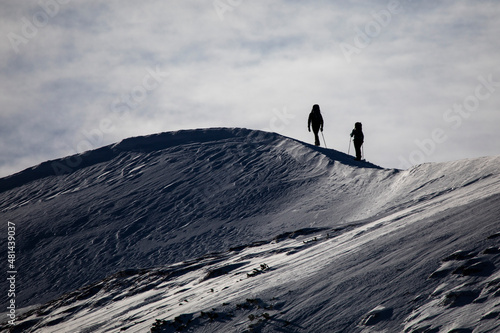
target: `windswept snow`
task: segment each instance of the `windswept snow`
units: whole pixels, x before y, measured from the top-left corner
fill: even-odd
[[[180,329],[199,332],[390,332],[494,332],[500,330],[499,270],[500,260],[500,156],[443,163],[421,165],[405,171],[384,169],[329,149],[318,148],[280,135],[243,129],[208,129],[167,133],[131,139],[81,155],[49,162],[0,180],[2,220],[16,222],[18,279],[15,299],[20,308],[45,303],[23,316],[11,330],[18,332],[174,332]],[[0,247],[7,248],[3,237]]]

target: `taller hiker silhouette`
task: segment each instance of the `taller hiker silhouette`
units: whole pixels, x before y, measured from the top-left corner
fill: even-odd
[[[362,156],[361,147],[364,141],[364,135],[362,131],[362,124],[359,122],[355,122],[355,127],[352,131],[350,135],[353,139],[355,149],[356,153],[356,160],[361,160]]]
[[[323,131],[323,119],[321,114],[319,105],[315,104],[312,109],[312,110],[309,115],[308,120],[308,130],[310,133],[311,129],[311,124],[312,126],[313,132],[315,136],[315,145],[319,147],[320,143],[318,133],[320,129],[322,133]]]

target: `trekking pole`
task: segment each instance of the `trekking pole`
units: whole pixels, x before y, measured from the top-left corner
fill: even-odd
[[[362,159],[366,160],[364,153],[364,145],[361,146],[362,155]]]
[[[327,148],[326,142],[322,131],[321,130],[321,134],[325,145],[325,148]]]
[[[350,153],[351,140],[349,137],[349,143],[348,156]]]

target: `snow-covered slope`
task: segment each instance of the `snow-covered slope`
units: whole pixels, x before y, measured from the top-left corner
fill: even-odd
[[[17,321],[16,332],[142,332],[150,330],[169,332],[181,329],[204,332],[366,332],[448,332],[458,328],[465,332],[486,332],[500,329],[500,291],[499,256],[500,188],[499,156],[437,164],[426,164],[404,171],[383,169],[332,150],[319,148],[271,133],[241,129],[209,129],[167,133],[131,139],[78,156],[50,162],[0,180],[0,219],[16,223],[17,276],[16,301],[20,308],[50,301]],[[5,237],[0,240],[0,248],[7,248]],[[7,291],[7,282],[2,281],[0,287]],[[8,234],[4,223],[2,233]]]

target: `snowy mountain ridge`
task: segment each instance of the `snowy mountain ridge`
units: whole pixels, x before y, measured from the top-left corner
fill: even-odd
[[[11,331],[28,332],[130,332],[187,330],[201,332],[397,332],[452,332],[494,332],[499,329],[500,305],[499,242],[500,156],[416,166],[406,171],[383,169],[330,149],[319,148],[272,133],[240,129],[219,128],[172,132],[131,139],[76,156],[48,162],[0,180],[0,210],[3,220],[17,223],[19,273],[17,302],[22,306],[44,305],[25,315]]]

